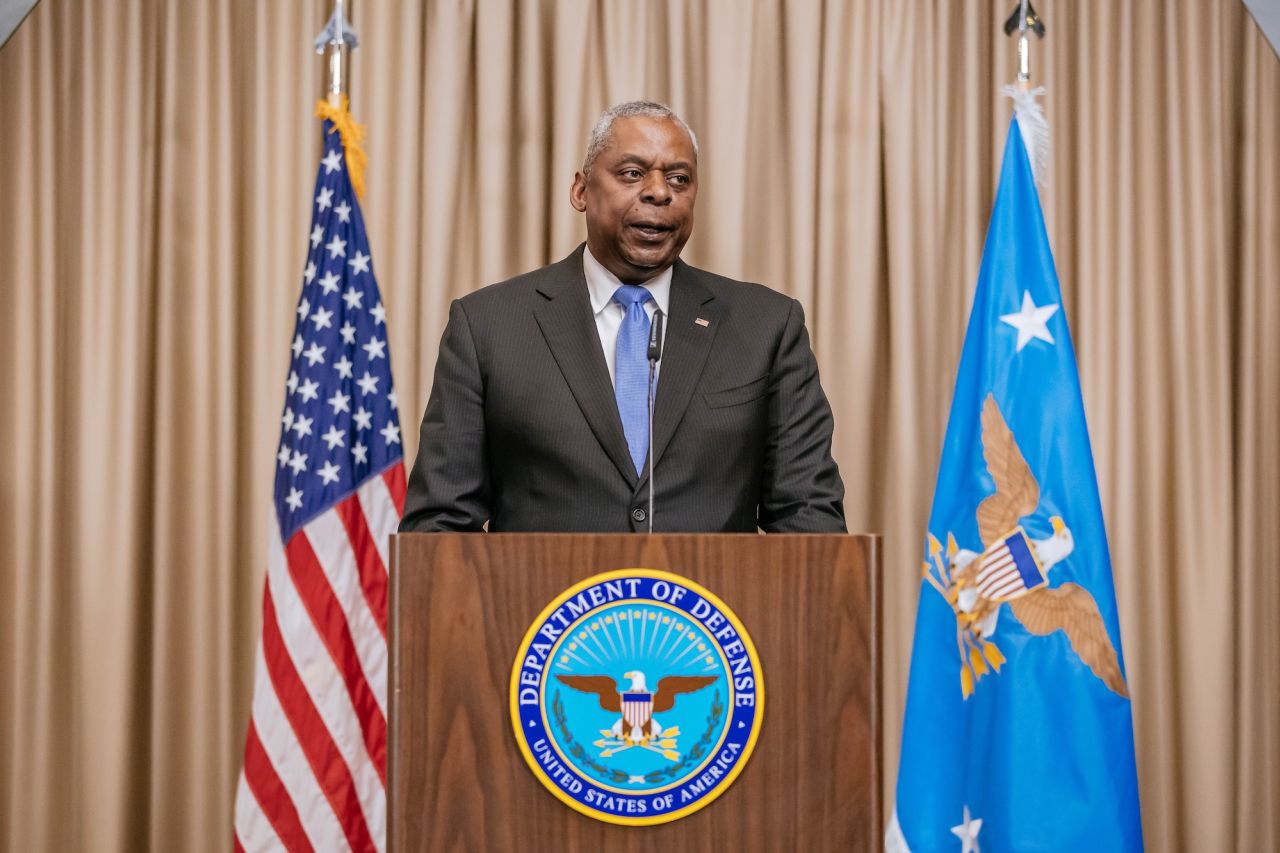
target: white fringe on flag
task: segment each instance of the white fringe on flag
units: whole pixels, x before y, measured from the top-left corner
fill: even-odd
[[[1000,90],[1000,94],[1009,97],[1013,102],[1014,110],[1035,179],[1042,186],[1047,186],[1047,174],[1049,162],[1049,148],[1050,140],[1049,127],[1042,105],[1037,101],[1037,97],[1044,95],[1047,90],[1042,86],[1026,91],[1014,85],[1005,85]]]

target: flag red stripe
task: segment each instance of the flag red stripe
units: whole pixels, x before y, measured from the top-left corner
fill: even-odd
[[[233,849],[234,853],[245,853],[244,849],[240,842],[238,838],[233,836]]]
[[[335,510],[345,529],[355,558],[361,589],[376,623],[385,639],[387,632],[387,570],[376,547],[357,494],[353,493],[337,504]]]
[[[383,472],[382,476],[392,497],[398,514],[403,515],[406,492],[406,477],[403,462],[398,462]]]
[[[317,634],[321,637],[345,683],[361,729],[368,754],[385,786],[386,748],[386,721],[366,678],[344,612],[333,591],[304,531],[298,531],[290,540],[285,549],[290,577],[314,624]]]
[[[273,766],[259,738],[255,724],[251,718],[244,755],[244,771],[245,781],[282,844],[290,851],[312,851],[312,846],[304,830],[296,808]],[[235,839],[236,851],[244,851],[237,835]]]
[[[352,776],[327,727],[315,708],[288,653],[279,630],[269,586],[264,595],[263,644],[264,657],[275,692],[320,787],[324,792],[351,848],[356,851],[376,850],[366,823]],[[296,534],[292,541],[303,537]]]

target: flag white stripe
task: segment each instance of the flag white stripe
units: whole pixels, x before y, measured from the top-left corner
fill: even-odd
[[[358,502],[367,521],[367,525],[381,559],[384,572],[389,571],[390,562],[389,537],[398,528],[399,514],[383,476],[369,478],[357,491]]]
[[[283,846],[267,817],[249,787],[245,776],[242,771],[236,789],[234,824],[236,837],[246,853],[256,853],[260,851],[279,850]]]
[[[1016,576],[1006,580],[1001,583],[990,588],[990,594],[986,597],[997,597],[1002,595],[1006,595],[1021,589],[1026,589],[1020,577]]]
[[[283,552],[279,547],[278,528],[272,525],[273,540],[268,562],[268,579],[283,642],[313,705],[322,720],[352,777],[369,832],[379,843],[385,834],[385,794],[380,776],[367,751],[361,727],[344,678],[334,662],[289,577]],[[304,533],[316,548],[309,524]],[[341,528],[341,523],[330,511],[322,516],[329,516]]]
[[[332,851],[349,850],[349,844],[328,800],[319,785],[291,726],[282,709],[266,668],[262,647],[259,642],[256,667],[259,675],[254,686],[253,718],[262,746],[296,809],[301,823],[315,850]]]
[[[342,608],[362,669],[384,718],[387,712],[387,646],[362,590],[355,555],[345,527],[335,511],[323,513],[304,527],[304,532],[337,600]]]
[[[983,565],[978,577],[980,581],[985,578],[995,573],[1002,572],[1015,565],[1012,556],[1006,552],[1004,555],[994,556],[986,561]]]
[[[979,586],[994,587],[1006,582],[1011,578],[1020,577],[1016,569],[1012,567],[998,573],[993,574],[984,580],[979,581]]]
[[[1012,556],[1007,553],[993,555],[983,564],[983,573],[989,573],[1002,570],[1013,564]]]

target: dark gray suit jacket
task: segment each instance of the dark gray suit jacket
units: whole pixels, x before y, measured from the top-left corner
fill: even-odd
[[[588,296],[580,248],[562,261],[470,294],[452,303],[410,480],[401,531],[476,531],[487,521],[491,531],[638,531],[647,529],[648,467],[637,475],[629,453]],[[655,531],[844,532],[843,484],[830,452],[833,424],[798,302],[764,287],[731,280],[675,262],[664,347],[655,405]]]

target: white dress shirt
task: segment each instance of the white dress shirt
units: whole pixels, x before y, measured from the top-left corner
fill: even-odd
[[[624,307],[613,300],[613,295],[622,284],[618,278],[595,259],[588,248],[584,248],[583,265],[592,308],[611,382],[616,385],[615,373],[617,340],[625,312]],[[672,268],[668,268],[642,285],[650,291],[652,299],[645,302],[643,307],[651,322],[656,312],[661,311],[664,317],[668,314]],[[664,344],[666,330],[664,325],[663,332]]]

